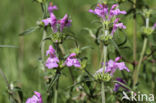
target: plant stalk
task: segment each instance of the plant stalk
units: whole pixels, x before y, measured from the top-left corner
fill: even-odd
[[[145,38],[144,41],[143,47],[140,57],[138,65],[136,71],[134,78],[134,82],[133,87],[135,86],[138,80],[138,78],[139,74],[142,61],[145,51],[147,43],[147,38]]]
[[[154,61],[152,64],[152,93],[155,94],[155,68],[156,70],[155,66]]]
[[[103,69],[103,74],[105,71],[106,62],[107,56],[107,46],[104,45],[103,48],[103,52],[104,56],[103,54],[104,58],[103,56],[104,60]],[[101,91],[102,99],[102,103],[105,103],[105,88],[104,90],[105,85],[104,87],[104,82],[101,82]],[[109,35],[108,34],[108,30],[105,30],[105,36]]]
[[[44,27],[43,34],[41,44],[41,52],[42,64],[44,65],[45,53],[45,43],[44,39],[45,39],[47,34],[45,29]],[[45,70],[45,65],[44,67],[43,65],[43,70]]]
[[[56,82],[56,85],[54,97],[54,103],[57,103],[58,91],[59,77]]]
[[[146,36],[144,39],[142,51],[140,55],[140,57],[138,65],[136,71],[134,72],[133,81],[134,79],[133,85],[133,89],[135,86],[138,81],[138,77],[139,75],[140,69],[142,62],[144,54],[146,49],[147,42],[148,40]],[[146,28],[150,27],[149,26],[149,18],[146,18]]]
[[[102,103],[105,103],[105,93],[104,86],[104,82],[101,82],[101,91],[102,99]]]

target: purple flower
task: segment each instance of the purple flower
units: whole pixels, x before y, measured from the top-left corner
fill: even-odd
[[[48,50],[46,52],[46,56],[50,55],[52,58],[55,54],[55,49],[51,46],[53,45],[50,45]]]
[[[51,58],[53,57],[49,57],[46,62],[45,66],[49,69],[57,68],[59,65],[58,66],[59,61],[60,60],[56,57]]]
[[[52,13],[50,13],[50,18],[48,18],[41,21],[43,22],[45,26],[48,26],[50,23],[52,30],[53,28],[53,32],[57,32],[57,20],[54,14]]]
[[[34,91],[35,96],[34,94],[32,97],[27,99],[26,103],[43,103],[41,94],[38,92]]]
[[[108,9],[107,5],[103,4],[98,4],[96,8],[95,9],[95,10],[90,9],[89,12],[97,15],[105,20],[106,17],[105,17],[108,13]]]
[[[111,5],[113,6],[111,8],[108,12],[108,8],[107,5],[103,4],[98,4],[96,8],[95,9],[95,10],[90,9],[89,12],[97,15],[105,20],[111,21],[110,20],[111,18],[118,15],[122,14],[126,14],[126,11],[119,11],[121,10],[117,8],[118,6],[118,4]]]
[[[118,62],[120,59],[120,57],[118,57],[114,60],[116,61],[110,60],[106,63],[105,72],[106,73],[110,73],[111,77],[113,75],[116,70],[117,69],[121,70],[125,70],[129,72],[130,72],[128,68],[126,66],[124,62]],[[97,71],[95,72],[97,73],[102,73],[103,72],[103,68],[101,68]]]
[[[71,24],[72,20],[69,20],[68,15],[66,13],[65,15],[60,21],[59,19],[60,29],[61,33],[62,32],[64,28],[64,27],[68,27],[72,25]]]
[[[114,16],[116,16],[122,14],[126,14],[126,11],[119,11],[121,10],[117,8],[118,6],[118,4],[114,4],[110,10],[109,16],[109,20]],[[115,9],[116,8],[118,9]]]
[[[55,10],[58,10],[57,6],[52,4],[52,2],[50,2],[48,8],[49,13],[52,13],[54,9]]]
[[[111,75],[113,75],[116,70],[117,69],[121,70],[125,70],[129,72],[130,72],[128,68],[126,66],[124,62],[117,62],[120,60],[118,56],[115,60],[116,61],[110,60],[109,59],[108,63],[106,63],[106,68],[105,72],[110,72]]]
[[[126,26],[122,23],[118,23],[119,19],[120,18],[116,18],[115,22],[114,20],[113,28],[111,34],[112,36],[118,28],[122,29],[126,29]]]
[[[71,53],[70,56],[69,55],[65,62],[65,66],[66,65],[69,67],[73,66],[76,67],[80,68],[81,66],[79,61],[77,61],[79,60],[74,57],[76,57],[76,53]]]
[[[47,56],[50,55],[50,57],[48,57],[47,62],[46,60],[45,66],[49,69],[57,68],[59,65],[58,66],[59,60],[56,55],[55,52],[55,50],[52,46],[51,44],[49,47],[49,51],[48,49],[46,53]]]
[[[120,87],[124,88],[127,92],[128,91],[130,90],[128,89],[127,88],[123,86],[118,83],[115,83],[113,91],[114,90],[116,93],[118,91]],[[116,78],[116,81],[120,82],[124,84],[126,84],[126,83],[123,79],[119,78]]]

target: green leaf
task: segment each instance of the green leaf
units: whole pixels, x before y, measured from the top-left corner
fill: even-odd
[[[88,31],[91,37],[95,39],[96,39],[96,37],[92,31],[92,30],[88,28],[86,28],[82,29]]]
[[[126,35],[124,35],[125,37],[124,41],[117,45],[119,46],[119,47],[125,44],[126,44],[127,40],[127,36],[125,32],[122,32]]]
[[[61,75],[56,73],[53,80],[51,81],[49,86],[48,91],[52,88],[55,83],[59,78],[60,76]]]
[[[117,83],[128,89],[132,91],[132,89],[128,86],[118,81],[114,81],[112,82]]]
[[[37,30],[38,28],[39,30],[39,26],[35,26],[37,27],[32,27],[19,34],[19,36],[23,36],[31,33]]]
[[[94,49],[90,46],[85,46],[81,48],[81,52],[82,51],[89,48]]]
[[[113,45],[120,54],[120,50],[118,46],[115,42],[114,40],[110,39]]]
[[[0,48],[19,48],[17,46],[11,45],[0,45]]]

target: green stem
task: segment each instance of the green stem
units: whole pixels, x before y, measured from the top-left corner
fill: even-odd
[[[155,91],[155,68],[156,70],[155,65],[153,61],[152,66],[152,92],[154,95]]]
[[[104,82],[101,82],[101,91],[102,99],[102,103],[105,103],[105,93],[104,86]]]
[[[57,103],[57,92],[58,94],[57,89],[55,89],[55,93],[54,97],[55,95],[54,99],[54,103]]]
[[[143,46],[142,50],[139,61],[136,71],[135,76],[134,74],[134,79],[133,88],[135,86],[138,80],[138,76],[139,76],[140,69],[142,62],[142,61],[145,51],[147,43],[147,37],[146,39],[145,37]]]
[[[59,79],[57,79],[55,91],[54,98],[54,103],[57,103],[58,91],[58,89]]]
[[[45,71],[44,61],[45,49],[44,51],[45,47],[45,43],[44,39],[45,39],[47,34],[46,31],[46,26],[43,30],[43,33],[41,43],[41,59],[43,67],[41,68]],[[46,5],[45,3],[41,3],[41,8],[43,13],[43,17],[41,18],[45,19],[47,15],[46,12],[46,8],[47,10]]]
[[[103,50],[103,54],[104,58],[103,56],[104,60],[103,69],[103,74],[105,71],[106,62],[107,56],[107,46],[104,45]],[[104,90],[105,85],[104,87],[104,82],[101,82],[101,91],[102,99],[102,103],[105,103],[105,88]],[[108,30],[105,30],[105,36],[109,35],[108,34]]]
[[[59,44],[59,47],[63,55],[65,55],[65,53],[66,53],[64,48],[62,44]]]
[[[107,46],[104,46],[103,49],[103,55],[104,53],[103,57],[104,55],[104,59],[103,70],[103,74],[105,71],[106,62],[107,52]]]
[[[141,65],[145,51],[146,50],[147,40],[148,40],[146,36],[144,39],[142,51],[140,55],[140,57],[138,65],[136,71],[134,72],[133,81],[134,79],[133,85],[133,89],[138,81],[138,78],[140,70]],[[149,26],[149,18],[146,18],[146,28],[150,27]]]
[[[42,62],[44,65],[44,60],[45,58],[44,59],[45,51],[45,43],[44,38],[45,40],[47,33],[46,35],[46,31],[44,27],[43,34],[41,44],[41,54]],[[45,67],[43,65],[43,70],[45,70]]]

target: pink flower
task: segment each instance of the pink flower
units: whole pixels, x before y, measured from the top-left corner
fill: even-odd
[[[53,31],[53,32],[57,32],[57,20],[54,14],[52,13],[50,13],[50,18],[48,18],[41,21],[43,22],[45,26],[48,26],[50,24]]]
[[[61,33],[62,32],[64,28],[64,27],[68,27],[72,25],[71,24],[72,20],[69,20],[68,15],[66,13],[65,15],[60,21],[59,19],[60,29]]]
[[[126,26],[122,23],[118,23],[119,19],[120,18],[116,18],[115,22],[114,20],[113,28],[111,34],[112,35],[115,33],[118,28],[122,29],[126,29]]]
[[[110,10],[110,13],[109,13],[109,21],[113,16],[116,16],[121,14],[126,14],[126,11],[120,11],[120,9],[118,9],[117,7],[118,7],[118,4],[114,4]],[[117,9],[116,9],[117,8]]]
[[[27,99],[26,103],[43,103],[41,94],[38,92],[34,91],[35,96],[34,94],[32,97]]]
[[[120,57],[118,57],[114,60],[116,61],[110,60],[106,63],[105,72],[106,73],[110,73],[110,75],[113,75],[114,73],[117,69],[121,70],[125,70],[129,72],[130,72],[128,68],[126,66],[124,62],[118,62],[120,59]],[[97,73],[102,73],[103,72],[103,68],[101,68],[97,71],[95,72]]]
[[[116,4],[112,5],[111,9],[109,11],[107,5],[103,4],[98,4],[96,8],[94,10],[90,9],[89,12],[97,15],[105,20],[106,20],[110,21],[112,17],[122,14],[126,14],[126,11],[119,11],[121,10],[117,8],[118,6],[118,4]]]
[[[56,55],[55,52],[55,50],[52,46],[51,44],[49,47],[49,51],[48,49],[46,53],[47,56],[50,55],[50,57],[48,57],[47,62],[46,60],[45,66],[49,69],[57,68],[59,65],[58,66],[59,60]]]
[[[52,2],[50,2],[48,8],[49,13],[53,13],[53,10],[58,10],[57,6],[52,4]]]
[[[89,12],[92,13],[96,14],[97,15],[105,20],[106,17],[105,17],[108,13],[108,9],[107,5],[103,4],[98,4],[96,8],[95,9],[95,10],[90,9]]]
[[[65,66],[66,65],[69,67],[73,66],[76,67],[80,68],[81,66],[79,61],[77,61],[79,60],[75,58],[76,56],[76,54],[75,53],[71,53],[70,56],[69,55],[65,62]]]
[[[52,58],[55,54],[55,49],[51,46],[53,45],[50,45],[48,50],[46,52],[46,56],[50,55]]]

